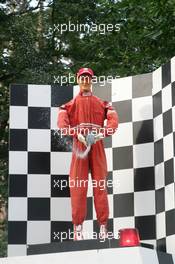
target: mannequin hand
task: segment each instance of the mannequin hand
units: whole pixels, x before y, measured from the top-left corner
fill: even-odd
[[[95,143],[103,138],[104,138],[104,137],[102,133],[100,133],[96,135],[95,138]]]
[[[77,136],[79,141],[82,142],[87,148],[87,143],[84,136],[82,134],[78,134],[78,136]]]

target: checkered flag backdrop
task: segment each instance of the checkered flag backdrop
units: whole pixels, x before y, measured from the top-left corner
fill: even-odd
[[[108,165],[108,179],[113,181],[113,186],[108,187],[108,196],[110,208],[110,217],[108,227],[117,237],[119,228],[132,227],[138,228],[142,242],[153,244],[159,249],[169,253],[175,253],[175,200],[174,195],[175,171],[175,58],[152,73],[145,74],[116,79],[104,86],[100,83],[93,85],[93,94],[107,101],[111,101],[119,116],[119,125],[116,133],[112,136],[104,139],[106,153]],[[60,138],[57,132],[57,118],[60,105],[72,99],[79,91],[79,86],[40,85],[12,84],[10,90],[9,169],[8,230],[8,256],[27,255],[27,245],[56,242],[60,241],[60,232],[67,232],[72,229],[70,194],[68,186],[60,187],[60,182],[68,182],[72,145],[72,137]],[[99,231],[93,201],[92,188],[89,187],[87,201],[88,211],[83,230],[90,233]]]

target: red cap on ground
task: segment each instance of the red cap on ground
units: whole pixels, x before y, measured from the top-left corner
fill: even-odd
[[[94,75],[94,73],[92,69],[90,68],[80,68],[78,72],[77,73],[77,77],[78,77],[83,74],[88,74],[92,76]]]

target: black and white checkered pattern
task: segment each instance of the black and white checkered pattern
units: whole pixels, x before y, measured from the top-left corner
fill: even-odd
[[[156,215],[157,237],[157,246],[159,250],[170,252],[175,252],[175,185],[174,187],[175,181],[175,57],[170,62],[164,65],[153,73],[153,107],[154,129],[155,166],[155,178],[156,200]]]
[[[173,144],[175,127],[175,57],[170,62],[152,73],[117,79],[111,83],[104,86],[93,84],[93,93],[104,100],[111,101],[119,114],[119,126],[117,132],[111,137],[105,139],[105,150],[107,158],[109,175],[108,179],[113,180],[113,187],[108,188],[108,196],[110,208],[109,230],[117,234],[120,228],[129,227],[137,227],[139,231],[142,242],[153,244],[165,250],[170,253],[175,253],[175,239],[174,214],[175,210],[174,199],[174,164],[175,148]],[[59,180],[68,180],[69,169],[71,158],[70,138],[63,140],[56,134],[58,106],[68,101],[80,91],[78,86],[61,87],[57,85],[12,85],[10,91],[10,103],[9,188],[8,235],[8,256],[21,255],[26,255],[26,245],[55,242],[59,241],[57,234],[72,228],[70,194],[68,186],[62,190],[58,184]],[[92,189],[89,187],[87,200],[88,206],[88,213],[83,229],[90,233],[98,230],[92,195]]]

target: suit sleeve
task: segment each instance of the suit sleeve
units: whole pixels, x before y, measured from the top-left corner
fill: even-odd
[[[62,136],[68,135],[71,136],[77,136],[77,131],[73,128],[70,126],[70,122],[69,117],[68,110],[71,105],[72,102],[71,101],[66,104],[60,106],[58,110],[57,126],[60,131]]]
[[[104,103],[105,109],[105,116],[107,120],[107,123],[105,127],[104,128],[104,134],[103,132],[104,137],[110,136],[114,134],[116,131],[118,127],[119,121],[119,119],[118,114],[114,108],[111,103],[105,101]]]
[[[66,107],[66,105],[63,105],[59,107],[58,112],[57,125],[58,129],[62,130],[66,130],[65,131],[66,136],[68,131],[67,130],[70,124],[70,123],[67,110]]]

